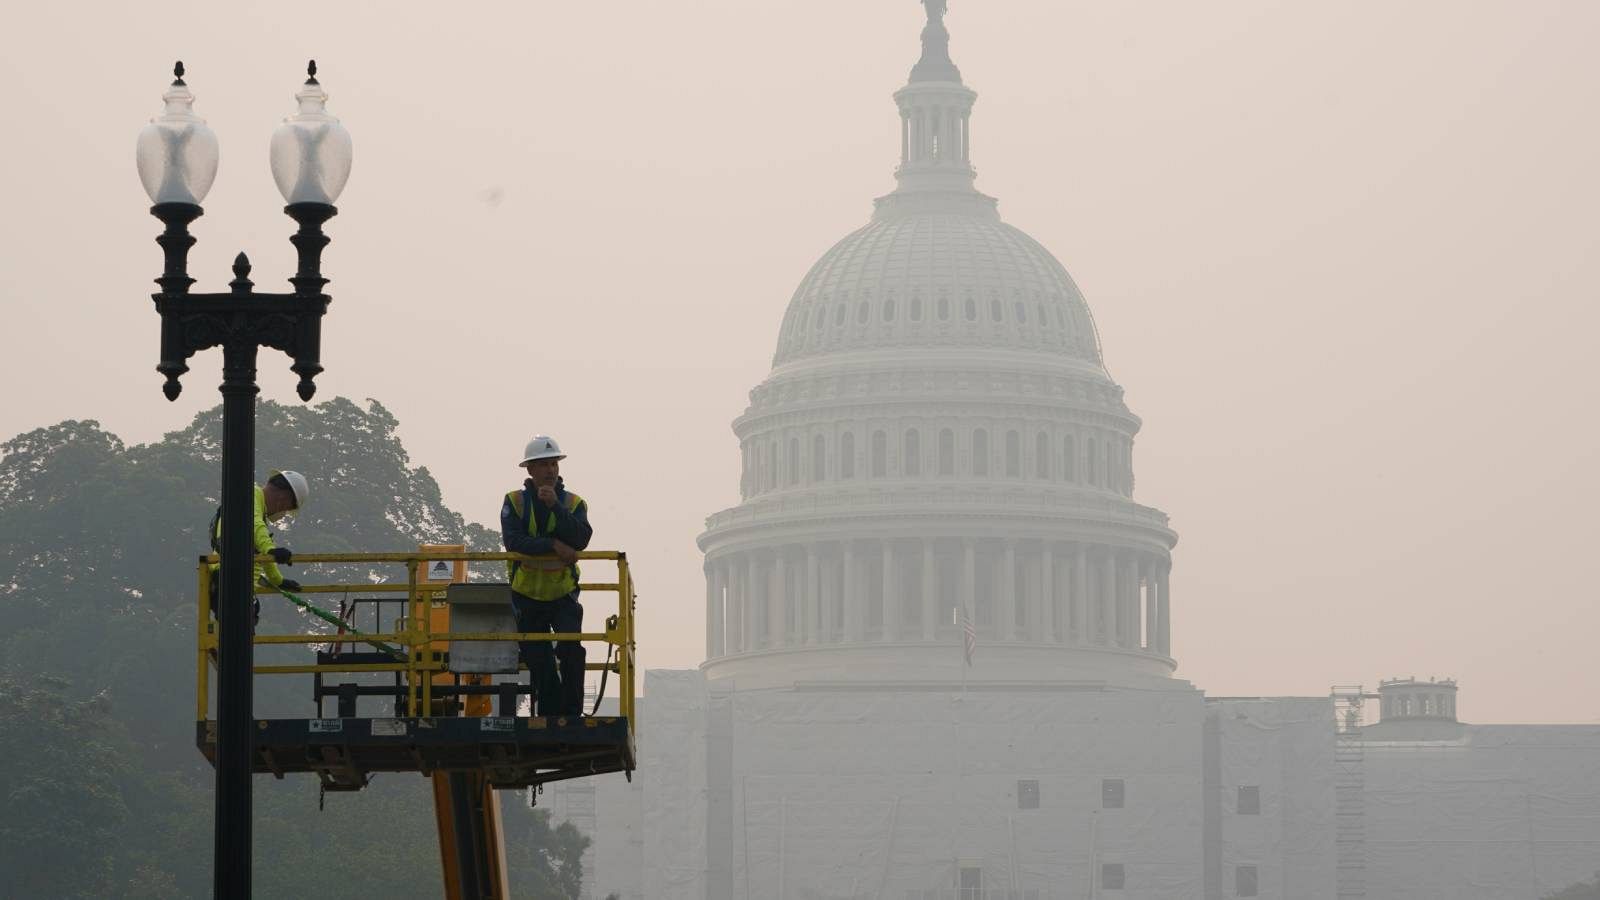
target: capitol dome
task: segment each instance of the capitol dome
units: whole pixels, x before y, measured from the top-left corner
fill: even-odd
[[[706,556],[707,676],[746,688],[812,684],[931,684],[955,679],[1012,684],[1170,684],[1175,665],[1170,654],[1170,550],[1177,540],[1163,512],[1134,502],[1132,445],[1141,423],[1106,370],[1090,308],[1063,266],[1039,242],[1001,221],[995,200],[976,191],[970,155],[970,116],[976,98],[949,57],[943,0],[925,0],[929,17],[909,83],[894,95],[902,126],[896,190],[876,201],[872,220],[830,248],[800,282],[782,322],[772,368],[732,427],[741,444],[741,503],[709,517],[699,543]]]
[[[1047,250],[1023,232],[1000,221],[991,204],[963,210],[960,204],[944,204],[945,208],[881,212],[868,225],[843,238],[814,265],[791,300],[781,331],[774,364],[856,351],[907,348],[1002,348],[1033,351],[1059,362],[1063,358],[1099,371],[1100,353],[1090,310],[1067,272]]]

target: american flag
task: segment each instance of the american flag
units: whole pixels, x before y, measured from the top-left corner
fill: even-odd
[[[963,647],[966,666],[971,667],[976,646],[976,631],[968,608],[963,604],[960,608],[960,617],[963,634]]]

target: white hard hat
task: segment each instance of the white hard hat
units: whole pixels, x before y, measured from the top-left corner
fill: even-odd
[[[559,444],[552,438],[546,435],[536,435],[526,444],[524,457],[519,465],[525,465],[535,460],[548,459],[562,459],[566,456],[561,450]]]
[[[289,485],[295,501],[295,510],[300,510],[304,508],[309,497],[309,484],[306,478],[299,473],[291,470],[274,470],[268,478],[281,476]]]

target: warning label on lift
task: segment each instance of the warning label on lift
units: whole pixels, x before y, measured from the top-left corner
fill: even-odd
[[[337,733],[342,732],[343,722],[341,719],[334,718],[332,719],[316,719],[308,720],[308,730],[312,733]]]
[[[433,581],[451,581],[453,577],[453,573],[448,562],[444,560],[435,560],[430,565],[428,570],[427,579]]]
[[[483,717],[479,719],[481,731],[512,732],[515,727],[515,717]]]
[[[406,722],[399,719],[372,719],[370,733],[375,736],[404,736],[407,732]]]

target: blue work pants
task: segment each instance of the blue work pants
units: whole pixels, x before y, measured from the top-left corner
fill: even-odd
[[[530,674],[530,684],[534,689],[534,716],[582,716],[586,652],[581,642],[524,641],[520,645],[520,655]],[[525,633],[536,632],[574,633],[582,631],[583,609],[577,598],[577,591],[551,601],[534,600],[513,592],[512,599],[519,630]]]

